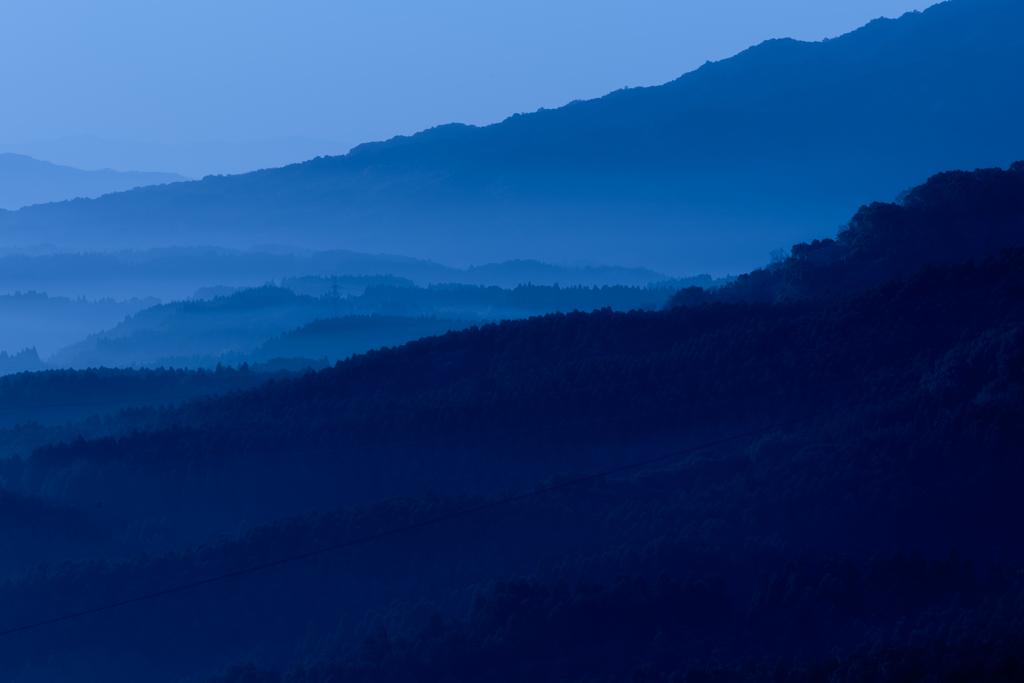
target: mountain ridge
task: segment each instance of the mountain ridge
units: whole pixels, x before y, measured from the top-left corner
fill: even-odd
[[[1008,0],[949,0],[923,12],[876,22],[824,43],[774,40],[688,73],[665,85],[619,90],[600,98],[510,117],[484,128],[451,123],[404,137],[357,146],[349,154],[236,176],[213,177],[171,188],[144,188],[120,195],[0,214],[0,230],[12,240],[46,239],[69,245],[87,238],[106,247],[185,244],[200,233],[227,247],[288,239],[298,246],[336,247],[447,260],[459,265],[488,260],[581,258],[643,265],[675,275],[694,270],[717,272],[750,270],[773,248],[812,237],[824,224],[837,224],[867,201],[894,194],[948,168],[1002,167],[1024,155],[1024,134],[1016,124],[1024,110],[1024,97],[1010,85],[1024,69],[1024,9]]]
[[[771,271],[792,292],[664,309],[559,313],[454,331],[269,378],[265,383],[245,364],[237,369],[25,373],[0,381],[0,402],[50,426],[5,413],[14,426],[0,430],[0,531],[7,579],[0,584],[0,680],[265,682],[385,680],[645,682],[903,680],[1010,680],[1020,670],[1024,627],[1024,552],[1018,541],[1024,528],[1024,246],[1024,165],[939,175],[893,202],[863,208],[834,243],[797,244]],[[289,294],[269,289],[186,304],[193,309],[251,304]],[[364,320],[315,322],[291,338],[312,336]],[[848,279],[850,263],[875,265],[863,278]]]
[[[186,181],[190,179],[174,173],[130,171],[124,172],[107,169],[89,171],[36,159],[27,155],[11,153],[0,153],[0,208],[7,210],[17,209],[28,206],[80,198],[93,198],[115,192],[130,190],[136,187]]]

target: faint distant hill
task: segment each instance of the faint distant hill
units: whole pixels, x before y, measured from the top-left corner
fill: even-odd
[[[0,351],[0,376],[22,372],[33,372],[47,369],[48,367],[39,357],[35,348],[27,348],[15,354],[9,354],[5,351]]]
[[[172,173],[142,172],[120,172],[108,169],[87,171],[42,161],[20,154],[0,153],[0,208],[13,210],[32,205],[81,198],[95,198],[109,193],[126,191],[138,187],[173,183],[188,180],[186,177]]]
[[[121,300],[105,298],[91,300],[81,297],[50,296],[44,292],[26,291],[0,295],[0,352],[14,353],[23,349],[34,348],[45,357],[65,346],[78,341],[87,335],[116,325],[129,316],[158,304],[158,300],[151,297],[133,297]]]
[[[287,285],[297,292],[319,296],[338,284],[342,295],[361,293],[368,284],[399,284],[395,277],[422,286],[440,283],[456,283],[513,288],[522,283],[599,286],[610,285],[645,286],[654,283],[666,286],[713,286],[712,278],[706,274],[671,281],[666,274],[644,268],[558,265],[519,260],[460,269],[429,261],[384,254],[363,254],[340,249],[307,253],[265,248],[244,251],[200,246],[194,247],[122,251],[114,253],[20,252],[14,250],[0,257],[0,292],[33,290],[58,295],[93,298],[129,298],[144,295],[170,300],[208,297],[204,295],[196,296],[197,290],[220,286],[227,287],[212,294],[224,294],[273,281],[314,276],[312,281]]]
[[[669,273],[746,271],[761,262],[769,251],[820,235],[823,226],[838,225],[866,202],[892,196],[941,170],[1004,166],[1024,156],[1024,40],[1024,4],[1017,0],[950,0],[918,13],[878,20],[839,38],[814,44],[787,39],[767,41],[726,60],[706,65],[662,86],[621,90],[598,99],[515,116],[488,127],[448,124],[408,137],[361,145],[345,156],[325,157],[277,169],[138,190],[87,201],[32,207],[0,216],[0,235],[8,245],[50,243],[66,247],[141,247],[209,243],[240,248],[267,243],[402,254],[463,265],[527,258],[555,261],[578,259],[646,266]]]
[[[46,362],[55,367],[114,367],[137,366],[212,367],[222,364],[265,363],[276,358],[338,359],[384,346],[396,346],[424,336],[432,336],[484,322],[579,310],[652,310],[663,306],[677,291],[667,284],[653,287],[605,287],[522,285],[513,289],[467,285],[445,285],[420,288],[397,278],[376,278],[379,284],[365,283],[358,294],[339,295],[342,290],[326,284],[332,280],[308,277],[283,282],[306,294],[271,285],[220,294],[221,287],[207,290],[214,298],[172,302],[138,310],[107,330],[95,332],[47,357]],[[710,277],[691,280],[711,284]]]
[[[105,139],[90,135],[79,135],[21,143],[7,143],[1,146],[9,151],[51,161],[57,164],[81,168],[124,168],[169,171],[193,178],[200,178],[210,175],[243,173],[259,169],[278,167],[326,154],[343,154],[351,148],[351,144],[298,137],[280,137],[266,140],[238,141],[210,140],[170,143],[132,141]]]

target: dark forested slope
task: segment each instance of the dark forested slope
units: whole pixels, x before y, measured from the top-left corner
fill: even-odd
[[[998,247],[1019,242],[1019,165],[1010,170],[940,176],[896,204],[868,207],[845,229],[844,258],[806,259],[814,245],[800,245],[774,269],[736,282],[792,283],[792,289],[651,311],[568,313],[483,325],[356,356],[315,373],[175,405],[119,413],[116,424],[0,461],[0,540],[23,553],[4,565],[11,574],[0,587],[0,680],[169,681],[207,676],[221,682],[452,681],[679,681],[1018,680],[1024,673],[1024,349],[1024,247]],[[165,591],[161,596],[9,634],[5,631]]]
[[[732,58],[704,66],[662,86],[621,90],[599,99],[521,115],[481,128],[454,124],[355,148],[350,154],[237,176],[219,177],[0,214],[0,227],[6,243],[101,247],[208,243],[236,246],[288,243],[320,248],[325,245],[470,263],[516,258],[585,259],[653,267],[677,274],[699,267],[721,273],[750,268],[770,250],[814,235],[823,225],[836,224],[868,199],[890,196],[942,169],[1005,165],[1024,156],[1024,133],[1019,123],[1024,107],[1020,76],[1024,69],[1024,8],[1015,0],[949,0],[921,12],[878,21],[827,42],[767,41]]]
[[[132,405],[174,403],[198,397],[219,395],[260,385],[271,379],[286,379],[297,374],[285,372],[269,375],[225,368],[214,371],[159,368],[155,370],[95,368],[84,370],[50,370],[39,372],[13,374],[0,378],[0,410],[4,411],[0,426],[28,420],[46,423],[57,423],[75,419],[82,411],[106,408],[105,412]]]
[[[778,255],[769,266],[738,277],[735,281],[709,288],[693,286],[681,290],[668,305],[697,305],[713,301],[731,302],[776,301],[817,297],[824,294],[857,291],[927,264],[953,263],[968,258],[982,259],[1003,247],[1024,245],[1024,161],[1017,161],[1006,170],[995,168],[940,173],[902,194],[895,203],[875,202],[860,209],[835,237],[795,244],[788,256]]]
[[[330,555],[7,640],[2,660],[8,674],[40,667],[58,677],[65,661],[105,675],[172,678],[240,658],[280,664],[316,657],[320,679],[386,680],[393,675],[436,680],[536,679],[621,675],[645,664],[653,676],[717,667],[743,678],[743,661],[837,671],[893,657],[927,669],[929,651],[977,641],[960,660],[996,662],[984,653],[1020,642],[1020,577],[1004,563],[1021,563],[1024,431],[1024,250],[1012,250],[981,263],[922,269],[850,298],[779,304],[723,304],[658,312],[553,315],[460,332],[358,357],[312,375],[177,408],[159,417],[168,428],[44,448],[5,467],[5,480],[53,505],[87,509],[101,501],[104,530],[173,519],[173,538],[201,537],[265,518],[269,524],[225,541],[158,556],[52,565],[2,586],[7,627],[200,579],[464,509],[568,469],[591,471],[729,437],[746,436],[679,455],[626,479],[601,479]],[[338,505],[338,509],[269,522],[275,516]],[[490,583],[498,577],[525,576],[530,582]]]
[[[295,377],[301,373],[282,368],[267,372],[268,368],[257,366],[259,373],[244,365],[238,370],[228,367],[219,367],[215,370],[156,369],[148,370],[98,368],[83,370],[50,370],[12,374],[0,378],[0,458],[29,453],[40,445],[72,440],[81,434],[92,438],[129,433],[133,430],[153,424],[162,409],[195,398],[220,395],[261,385],[271,379],[280,380]]]
[[[170,429],[112,441],[44,449],[25,461],[35,488],[58,476],[62,496],[78,497],[76,481],[90,461],[127,468],[136,478],[149,471],[161,489],[190,485],[165,474],[169,463],[187,456],[191,468],[212,469],[226,480],[201,503],[223,510],[226,500],[271,510],[296,504],[279,477],[306,477],[295,467],[300,461],[321,472],[316,488],[303,490],[302,501],[352,495],[380,495],[434,487],[456,491],[532,480],[552,469],[577,466],[601,467],[664,444],[716,436],[878,391],[889,391],[937,372],[945,354],[968,338],[979,344],[1012,344],[1020,293],[1019,252],[1010,252],[995,262],[919,273],[904,282],[894,281],[845,303],[808,302],[778,306],[720,306],[655,313],[558,314],[453,333],[359,356],[318,374],[168,411],[161,419]],[[976,336],[1003,323],[1011,326],[994,341]],[[177,515],[180,495],[166,499]],[[60,472],[72,464],[74,475],[67,482]],[[247,480],[235,479],[238,467],[245,467]],[[195,501],[189,514],[200,515],[201,506]],[[260,491],[261,476],[273,490]],[[538,450],[531,443],[553,444]],[[158,501],[144,496],[144,506]]]
[[[298,329],[287,332],[269,340],[249,355],[249,359],[265,361],[276,358],[329,358],[342,359],[381,347],[399,346],[415,339],[442,334],[472,326],[471,322],[433,317],[393,316],[373,314],[369,315],[350,315],[314,321]]]

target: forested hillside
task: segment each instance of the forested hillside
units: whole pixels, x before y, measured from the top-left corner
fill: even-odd
[[[621,573],[652,582],[667,571],[687,599],[653,605],[662,628],[635,631],[636,645],[571,668],[578,675],[623,674],[645,662],[667,674],[691,661],[732,665],[750,656],[806,665],[838,647],[842,664],[880,629],[902,635],[890,647],[939,647],[927,611],[985,609],[987,567],[994,561],[1018,563],[1021,528],[1021,355],[1024,252],[1014,250],[983,264],[924,270],[843,303],[744,305],[645,313],[557,315],[460,332],[355,359],[314,375],[168,411],[158,417],[167,427],[105,440],[45,448],[5,467],[4,479],[54,505],[89,510],[88,520],[112,530],[140,527],[182,543],[258,521],[349,501],[326,517],[308,512],[211,546],[152,558],[42,568],[7,587],[7,627],[215,575],[477,505],[508,490],[527,490],[550,472],[592,471],[746,433],[750,435],[683,454],[633,477],[600,480],[250,577],[55,627],[46,634],[9,637],[4,660],[12,673],[56,648],[101,670],[151,668],[170,677],[243,656],[266,664],[322,655],[321,668],[437,667],[473,680],[472,657],[429,655],[429,643],[448,632],[468,649],[491,628],[460,620],[505,597],[496,577],[533,576],[504,610],[554,619],[529,607],[562,579],[587,595],[577,576],[606,585]],[[857,581],[901,583],[856,566],[897,546],[932,561],[956,550],[980,570],[942,580],[945,564],[901,587],[881,613],[876,599],[862,604]],[[533,640],[505,617],[499,644],[515,660],[549,673],[566,655],[544,654],[551,641]],[[600,611],[568,646],[590,650],[616,634],[599,625],[623,623],[622,606],[601,599],[590,608],[580,596],[577,609]],[[820,605],[774,594],[776,585],[825,585],[838,582]],[[632,579],[611,594],[630,605],[651,589]],[[944,581],[966,581],[977,602],[954,601]],[[386,627],[403,658],[376,655]],[[337,619],[376,609],[382,622]],[[1017,593],[988,594],[1012,607]],[[378,640],[350,651],[362,633]],[[486,657],[479,666],[501,669],[501,659]],[[744,604],[765,602],[766,618]],[[626,613],[645,620],[642,602]],[[1011,570],[1000,591],[1019,581]],[[765,635],[786,627],[777,644]],[[386,609],[396,597],[410,606]],[[689,571],[701,580],[687,589]]]
[[[566,287],[523,284],[513,289],[453,284],[420,288],[392,277],[344,278],[339,286],[335,278],[306,277],[282,281],[300,292],[316,292],[316,297],[271,284],[236,291],[210,288],[211,298],[156,305],[141,310],[111,328],[93,334],[52,354],[46,360],[57,367],[141,366],[213,367],[219,364],[265,363],[275,358],[344,359],[350,355],[468,327],[474,322],[520,318],[556,311],[589,310],[606,307],[622,310],[658,308],[676,291],[668,286],[637,287],[617,286],[591,287]],[[346,282],[351,291],[341,295]]]
[[[296,373],[259,374],[246,367],[238,370],[228,367],[209,371],[159,368],[155,370],[96,368],[81,370],[52,370],[11,374],[0,378],[0,426],[7,426],[28,421],[46,424],[57,424],[92,416],[99,409],[113,413],[122,408],[166,404],[203,396],[211,396],[255,387],[271,379],[292,378]]]
[[[467,326],[460,321],[524,317],[558,310],[651,307],[663,304],[680,286],[722,284],[728,280],[704,275],[679,280],[642,268],[554,266],[537,262],[508,262],[461,270],[413,259],[338,251],[307,254],[245,253],[207,247],[107,254],[10,254],[0,258],[0,289],[6,287],[13,293],[0,295],[0,313],[7,325],[0,329],[0,375],[58,367],[137,366],[214,367],[218,364],[264,364],[278,357],[259,347],[314,320],[352,316],[357,317],[336,327],[339,334],[302,343],[303,362],[282,343],[271,344],[287,357],[290,368],[299,369],[311,359],[337,358]],[[347,339],[341,332],[346,324],[361,327],[358,317],[374,315],[379,334],[363,333]],[[419,318],[436,318],[450,323],[424,322]],[[155,296],[169,296],[162,305]],[[72,297],[54,294],[76,292]]]
[[[589,311],[606,307],[616,310],[647,309],[657,308],[670,298],[676,289],[663,284],[641,287],[614,286],[592,287],[580,286],[560,287],[557,283],[553,286],[539,286],[526,283],[511,289],[455,284],[439,284],[424,288],[397,287],[384,285],[368,287],[360,298],[351,302],[357,309],[417,315],[440,315],[470,319],[485,319],[496,320],[520,318],[552,312]],[[709,276],[706,284],[714,285]]]
[[[895,205],[874,205],[851,222],[848,257],[821,263],[797,293],[642,310],[561,313],[481,325],[351,357],[328,368],[243,389],[239,371],[187,375],[212,395],[63,426],[64,438],[0,461],[0,540],[17,550],[1,564],[9,577],[0,586],[0,680],[204,680],[212,683],[378,681],[678,681],[1017,680],[1024,670],[1024,324],[1024,249],[1021,244],[1015,164],[1011,171],[941,176]],[[185,374],[87,378],[115,393],[187,380]],[[928,231],[973,259],[917,250]],[[18,375],[19,385],[45,396],[48,384],[38,375]],[[800,244],[767,277],[801,266]],[[81,374],[47,379],[63,387],[87,380]]]
[[[181,301],[157,305],[138,312],[110,329],[95,333],[58,351],[48,360],[58,366],[85,367],[142,365],[147,366],[196,364],[193,359],[200,358],[207,362],[225,354],[248,353],[268,339],[318,318],[331,316],[333,303],[324,299],[297,295],[289,290],[267,285],[262,287],[243,290],[228,296],[219,296],[207,301]]]
[[[945,172],[929,178],[927,182],[903,193],[894,203],[876,202],[860,208],[851,221],[840,229],[835,239],[830,238],[795,244],[788,255],[777,254],[770,265],[714,287],[691,286],[680,290],[669,305],[694,305],[714,301],[776,301],[814,297],[824,294],[856,291],[927,264],[953,263],[969,257],[980,259],[995,252],[999,247],[1024,245],[1024,161],[1017,161],[1005,171],[998,168]]]
[[[950,168],[1004,166],[1024,156],[1024,89],[1015,87],[1024,68],[1024,8],[1018,0],[952,0],[894,19],[878,19],[851,33],[821,42],[770,40],[660,86],[622,89],[597,99],[514,116],[490,126],[441,125],[413,136],[360,145],[347,154],[236,176],[226,176],[0,213],[0,233],[9,245],[28,246],[46,242],[65,248],[138,248],[192,244],[244,247],[269,244],[393,253],[400,244],[404,255],[466,265],[529,257],[556,262],[578,259],[650,267],[672,274],[749,271],[772,249],[810,238],[843,221],[865,201],[888,198],[931,175]]]
[[[0,378],[0,459],[30,453],[38,447],[49,443],[70,442],[80,436],[95,438],[123,435],[158,423],[160,413],[168,407],[196,398],[220,395],[261,385],[271,379],[278,380],[293,378],[311,370],[326,367],[324,362],[277,359],[268,363],[250,366],[243,363],[239,369],[218,366],[215,370],[155,369],[121,369],[53,370],[17,373]]]
[[[379,315],[375,313],[370,315],[351,315],[314,321],[298,329],[287,332],[266,342],[248,356],[252,360],[265,360],[275,358],[323,358],[329,360],[328,353],[333,354],[337,360],[382,347],[399,346],[415,339],[444,334],[449,331],[468,328],[473,324],[467,321],[423,316],[416,317]]]

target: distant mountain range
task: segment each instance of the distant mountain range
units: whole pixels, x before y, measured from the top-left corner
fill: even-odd
[[[370,278],[375,283],[383,283],[377,276],[394,276],[422,286],[453,283],[513,288],[520,284],[608,286],[713,286],[713,279],[706,273],[676,280],[651,269],[604,266],[555,265],[529,260],[517,260],[459,269],[433,262],[392,255],[364,254],[342,250],[302,253],[270,247],[248,251],[198,246],[186,248],[125,251],[114,253],[43,253],[13,251],[0,256],[0,292],[37,291],[59,296],[124,299],[140,296],[155,296],[165,301],[192,298],[199,289],[225,287],[219,294],[229,294],[240,288],[259,286],[271,280],[312,276],[330,279],[317,285],[317,297],[337,283],[347,293],[360,293],[370,281],[357,282],[351,278]]]
[[[183,176],[172,173],[144,172],[121,172],[108,169],[88,171],[38,160],[24,155],[0,152],[0,209],[14,210],[27,206],[80,198],[94,198],[139,187],[172,183],[189,180]]]
[[[767,41],[732,58],[706,65],[663,86],[620,90],[598,99],[511,117],[495,125],[479,127],[452,124],[384,142],[361,145],[348,154],[238,176],[216,177],[0,214],[0,235],[9,246],[50,242],[62,247],[108,248],[206,244],[241,247],[265,243],[403,254],[461,265],[527,257],[551,261],[578,259],[649,267],[671,274],[740,272],[763,262],[769,251],[816,236],[846,220],[862,203],[894,195],[944,169],[1003,166],[1024,156],[1024,4],[1016,0],[950,0],[919,13],[878,20],[839,38],[812,44],[788,39]]]
[[[274,361],[276,354],[306,353],[456,327],[441,320],[375,315],[316,321],[263,343],[264,370],[289,369],[301,375],[256,376],[251,364],[199,372],[90,370],[25,373],[0,380],[0,653],[0,681],[279,683],[357,681],[557,681],[695,683],[886,681],[1019,681],[1024,647],[1024,467],[1024,163],[1010,169],[940,174],[900,199],[859,210],[839,238],[814,241],[721,289],[740,298],[652,311],[568,313],[470,327],[333,363]],[[101,354],[134,337],[140,352],[195,351],[232,327],[241,334],[293,316],[281,304],[335,307],[332,302],[267,287],[135,314]],[[431,288],[415,297],[456,296],[490,297],[477,288]],[[560,289],[545,296],[607,295]],[[33,361],[31,351],[1,361]]]
[[[221,364],[265,363],[275,358],[329,358],[330,362],[383,346],[395,346],[426,336],[439,335],[479,323],[578,310],[656,310],[666,303],[677,291],[670,287],[645,288],[616,286],[596,288],[525,285],[512,289],[461,285],[420,288],[408,284],[372,284],[356,296],[312,296],[272,285],[238,291],[226,296],[142,307],[138,301],[92,303],[93,308],[133,307],[132,313],[116,324],[61,349],[45,360],[53,367],[116,367],[135,366],[212,367]],[[67,300],[54,300],[50,307],[68,309]],[[314,277],[296,281],[309,288]],[[0,297],[0,305],[11,297]]]
[[[50,161],[57,164],[86,169],[102,168],[168,171],[199,179],[208,175],[235,174],[281,166],[306,160],[322,154],[344,154],[351,148],[351,144],[297,137],[282,137],[266,140],[239,142],[211,140],[176,143],[138,142],[104,139],[89,135],[81,135],[29,142],[0,144],[0,149]]]

